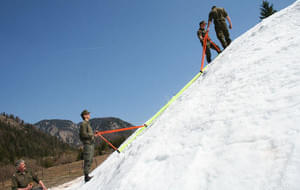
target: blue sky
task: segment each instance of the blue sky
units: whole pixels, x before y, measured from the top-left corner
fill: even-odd
[[[44,119],[67,119],[76,122],[80,122],[80,113],[84,108],[92,112],[92,117],[103,117],[114,116],[135,124],[142,124],[152,116],[200,70],[200,64],[202,48],[196,35],[198,24],[202,19],[207,20],[209,11],[213,5],[224,7],[227,11],[232,20],[233,28],[230,32],[233,40],[248,30],[259,22],[259,7],[262,1],[258,0],[245,1],[225,0],[153,0],[149,1],[141,0],[35,0],[0,0],[0,78],[1,82],[0,103],[0,112],[11,113],[18,116],[27,122],[34,123]],[[274,8],[280,10],[291,4],[296,0],[273,0]],[[210,36],[220,46],[220,42],[216,39],[213,27],[211,27]]]

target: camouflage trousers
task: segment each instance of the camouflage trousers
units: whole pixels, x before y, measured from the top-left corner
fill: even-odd
[[[228,29],[226,23],[227,22],[222,22],[215,25],[215,29],[217,37],[221,43],[224,49],[231,43],[231,41]]]
[[[84,163],[83,167],[84,175],[88,175],[91,168],[93,162],[94,150],[94,144],[84,144],[83,151],[83,157]]]

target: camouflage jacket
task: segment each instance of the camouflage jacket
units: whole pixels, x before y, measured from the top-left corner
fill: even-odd
[[[199,28],[198,32],[197,30],[197,35],[202,45],[203,45],[203,41],[206,33],[207,31],[207,30]],[[209,38],[210,39],[208,35],[207,45],[210,44]],[[201,38],[202,36],[202,40]]]
[[[198,32],[197,30],[197,35],[200,41],[202,42],[205,36],[206,32],[206,30],[204,29],[199,28]],[[202,39],[201,40],[201,38],[202,38]]]
[[[37,183],[40,181],[38,177],[35,173],[28,171],[26,171],[22,172],[18,171],[13,175],[12,180],[12,190],[17,190],[19,188],[25,188],[31,183],[34,181]]]
[[[79,131],[80,140],[81,140],[83,144],[93,144],[94,142],[94,134],[92,129],[88,121],[83,121],[80,125],[80,133]]]
[[[213,8],[209,14],[209,21],[212,22],[210,21],[214,20],[214,24],[217,25],[221,24],[221,23],[225,22],[225,19],[228,15],[224,8],[214,8],[214,10]]]

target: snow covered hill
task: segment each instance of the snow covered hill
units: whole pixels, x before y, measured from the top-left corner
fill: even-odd
[[[207,74],[199,79],[155,121],[153,125],[140,136],[121,154],[115,153],[91,174],[95,177],[88,183],[84,184],[82,177],[76,180],[55,189],[88,190],[211,190],[300,190],[300,184],[300,19],[300,1],[296,1],[293,5],[266,19],[237,39],[219,56],[212,63],[207,70]]]

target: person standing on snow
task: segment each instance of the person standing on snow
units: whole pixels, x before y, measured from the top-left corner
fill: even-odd
[[[82,141],[83,145],[83,155],[84,165],[83,170],[85,178],[85,182],[87,182],[94,176],[89,176],[89,172],[91,168],[91,166],[93,162],[94,150],[95,138],[95,134],[94,134],[89,122],[90,118],[90,112],[86,111],[88,110],[83,110],[81,114],[83,121],[80,125],[80,133],[79,131],[80,140]]]
[[[214,20],[214,22],[216,34],[224,49],[231,43],[231,41],[225,18],[227,20],[229,24],[229,28],[232,29],[232,25],[231,20],[224,8],[219,8],[215,6],[213,6],[209,14],[208,24],[207,29],[209,32],[210,23],[211,25],[212,20]]]
[[[210,48],[213,49],[218,52],[219,55],[221,52],[220,48],[213,42],[212,41],[209,36],[208,36],[206,44],[206,58],[208,63],[212,62],[211,61],[211,53]],[[199,23],[199,30],[197,31],[197,35],[203,47],[204,39],[205,35],[207,31],[205,30],[206,22],[204,20]]]

